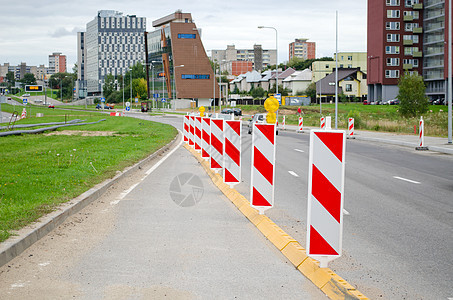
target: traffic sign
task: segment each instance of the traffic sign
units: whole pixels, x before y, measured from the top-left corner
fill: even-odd
[[[279,93],[280,94],[275,94],[274,96],[278,101],[281,106],[282,102],[281,94]]]
[[[127,110],[129,112],[131,108],[129,107],[131,106],[127,106],[126,108],[126,112]]]
[[[138,98],[135,98],[135,103],[138,103]]]
[[[161,101],[163,102],[166,102],[166,99],[164,98],[163,97]]]
[[[158,98],[159,97],[159,93],[154,93],[153,96],[154,98]]]
[[[41,85],[25,85],[25,91],[28,92],[42,92],[43,90],[43,86]]]
[[[126,107],[130,107],[131,103],[129,101],[125,103]]]
[[[338,130],[322,130],[318,129],[310,131],[309,169],[307,235],[307,255],[319,261],[321,269],[327,267],[328,262],[340,256],[342,251],[343,213],[344,191],[345,157],[345,150],[346,132]]]
[[[28,99],[24,98],[23,100],[23,104],[26,105],[27,105],[28,101]]]
[[[101,97],[101,102],[105,102],[105,98],[103,97]]]

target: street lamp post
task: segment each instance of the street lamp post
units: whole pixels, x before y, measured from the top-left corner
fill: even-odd
[[[268,29],[273,29],[275,31],[276,39],[276,94],[278,94],[278,33],[276,28],[267,26],[258,26],[259,29],[267,28]]]

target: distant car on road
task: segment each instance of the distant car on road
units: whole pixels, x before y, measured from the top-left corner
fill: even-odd
[[[47,107],[50,108],[54,109],[55,107],[55,106],[51,104]]]
[[[242,110],[239,108],[233,108],[234,114],[236,116],[242,116]]]
[[[232,114],[233,112],[234,111],[230,108],[224,108],[226,109],[222,109],[221,114]]]
[[[369,105],[370,103],[368,100],[364,100],[363,103],[363,105]]]
[[[258,114],[255,114],[250,121],[248,125],[248,134],[252,134],[253,128],[253,124],[255,123],[262,124],[266,124],[266,113],[262,113]],[[278,126],[276,129],[276,135],[278,135]]]
[[[22,97],[30,97],[30,94],[23,94]]]
[[[104,105],[104,109],[112,109],[114,108],[108,105]],[[96,107],[96,109],[102,109],[102,108],[101,104],[97,104]]]

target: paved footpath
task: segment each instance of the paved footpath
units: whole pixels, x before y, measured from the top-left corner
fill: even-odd
[[[0,269],[0,299],[6,299],[219,299],[326,299],[325,295],[298,271],[242,214],[214,185],[196,159],[184,147],[178,147],[172,155],[153,171],[141,178],[136,178],[138,185],[108,192],[100,199],[80,212]]]

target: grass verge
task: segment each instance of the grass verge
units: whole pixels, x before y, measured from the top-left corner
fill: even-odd
[[[54,134],[11,136],[0,138],[0,242],[6,240],[13,232],[33,222],[56,208],[60,204],[77,196],[106,179],[113,177],[115,173],[153,153],[173,139],[177,133],[176,129],[168,125],[130,118],[114,117],[93,113],[60,111],[56,109],[48,111],[53,113],[45,118],[32,118],[23,120],[19,123],[57,122],[64,120],[64,114],[69,115],[71,119],[80,118],[89,122],[105,118],[108,120],[97,124],[72,127],[57,130]]]

